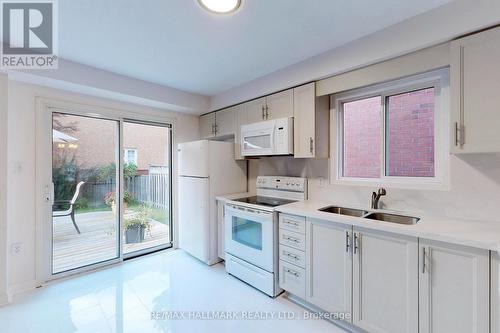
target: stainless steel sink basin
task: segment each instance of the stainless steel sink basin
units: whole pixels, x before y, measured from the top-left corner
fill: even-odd
[[[367,211],[356,209],[343,207],[335,206],[330,206],[319,209],[319,211],[337,214],[357,217],[361,217],[368,213]]]
[[[401,224],[408,225],[413,225],[417,223],[420,219],[420,218],[408,216],[394,214],[384,213],[375,212],[369,214],[365,216],[365,218],[375,220],[386,222]]]

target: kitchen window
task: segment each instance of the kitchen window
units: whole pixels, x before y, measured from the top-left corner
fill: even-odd
[[[443,69],[403,79],[346,92],[332,96],[332,132],[337,134],[332,136],[333,161],[332,183],[352,184],[409,188],[432,188],[441,189],[446,187],[448,170],[448,69]]]

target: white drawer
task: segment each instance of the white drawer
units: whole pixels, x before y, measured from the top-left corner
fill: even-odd
[[[288,263],[284,261],[280,260],[279,265],[279,286],[290,293],[295,295],[305,300],[306,283],[305,276],[305,270],[292,264]]]
[[[283,245],[279,245],[279,260],[283,260],[303,268],[305,268],[305,252],[302,251],[288,246]]]
[[[300,250],[305,251],[305,236],[306,235],[295,232],[282,229],[280,229],[279,232],[279,244],[280,244],[292,247]]]
[[[300,233],[305,234],[305,217],[284,214],[280,214],[279,217],[279,226],[280,228]]]
[[[269,296],[274,297],[276,293],[275,289],[275,285],[274,274],[266,271],[248,263],[231,255],[226,252],[226,259],[225,263],[227,272],[269,295]]]

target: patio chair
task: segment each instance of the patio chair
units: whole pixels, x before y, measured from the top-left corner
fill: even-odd
[[[53,206],[60,206],[64,204],[68,205],[69,203],[69,207],[67,210],[57,211],[53,211],[53,217],[61,217],[70,216],[73,224],[78,234],[82,234],[81,233],[77,224],[76,225],[75,216],[75,212],[74,207],[75,203],[79,196],[81,188],[81,187],[86,183],[82,181],[77,184],[77,186],[73,198],[70,200],[55,201]]]

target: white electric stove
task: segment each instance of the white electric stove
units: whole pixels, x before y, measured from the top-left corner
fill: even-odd
[[[272,297],[279,295],[282,291],[278,285],[278,215],[275,211],[276,207],[286,204],[307,199],[307,178],[271,176],[257,177],[256,196],[246,197],[227,201],[225,209],[225,234],[226,272],[244,281]]]

